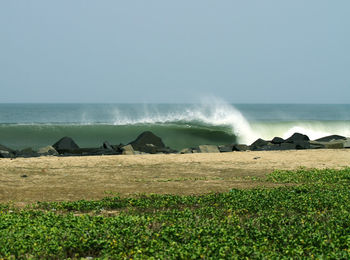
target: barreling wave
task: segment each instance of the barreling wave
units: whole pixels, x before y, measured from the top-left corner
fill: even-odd
[[[204,127],[208,129],[210,128],[216,131],[215,129],[225,129],[225,133],[236,137],[237,140],[245,143],[250,142],[257,138],[257,135],[253,132],[249,123],[243,115],[233,106],[220,100],[215,99],[208,102],[204,102],[197,105],[193,105],[174,111],[169,111],[165,113],[158,110],[147,111],[149,110],[144,108],[144,113],[140,116],[135,118],[125,117],[116,110],[117,118],[114,122],[114,125],[118,125],[159,124],[184,125],[190,127]]]
[[[257,105],[253,106],[253,116],[245,115],[232,105],[216,99],[211,99],[195,105],[133,105],[129,104],[109,105],[45,105],[34,107],[22,107],[6,111],[4,107],[0,112],[0,143],[18,149],[28,147],[35,148],[52,144],[64,136],[70,136],[82,147],[96,147],[101,145],[103,141],[108,141],[112,144],[127,143],[133,140],[143,131],[151,131],[162,138],[165,144],[175,149],[179,149],[187,147],[193,147],[202,144],[218,144],[241,143],[250,144],[258,138],[271,139],[276,136],[286,138],[297,132],[305,134],[314,139],[332,134],[350,136],[350,120],[325,120],[299,119],[287,120],[293,113],[281,116],[281,111],[275,110],[266,110],[266,107]],[[22,110],[30,110],[30,116],[22,116]],[[267,114],[265,110],[269,113],[269,119],[261,118]],[[11,115],[11,111],[20,111]],[[308,114],[314,116],[314,110]],[[294,107],[295,111],[301,108]]]
[[[64,136],[70,136],[82,147],[98,147],[106,140],[113,144],[117,144],[121,143],[126,144],[135,139],[142,131],[151,131],[162,138],[165,144],[175,149],[179,149],[203,144],[223,144],[236,142],[236,136],[225,126],[219,126],[215,127],[210,125],[200,124],[192,124],[176,122],[176,124],[172,123],[151,123],[120,125],[96,124],[82,125],[72,124],[56,125],[52,124],[28,125],[0,125],[1,139],[1,143],[17,149],[28,147],[38,148],[42,146],[51,145]]]

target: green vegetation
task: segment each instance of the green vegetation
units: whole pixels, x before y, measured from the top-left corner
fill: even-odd
[[[0,205],[0,257],[9,258],[78,258],[82,257],[121,258],[183,258],[187,259],[208,258],[319,258],[350,259],[350,168],[340,170],[320,170],[276,171],[265,177],[269,181],[289,184],[282,187],[245,190],[234,189],[226,193],[197,196],[156,195],[142,195],[136,198],[109,197],[99,201],[85,201],[50,203],[39,203],[22,210],[5,205]]]

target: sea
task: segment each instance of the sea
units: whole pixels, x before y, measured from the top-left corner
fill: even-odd
[[[160,137],[167,146],[178,150],[187,147],[193,147],[203,144],[213,144],[218,145],[235,143],[250,144],[259,138],[269,140],[276,136],[287,138],[296,132],[308,135],[311,140],[333,134],[350,137],[350,104],[232,104],[219,100],[208,100],[204,102],[193,104],[50,104],[0,104],[0,144],[16,149],[31,147],[35,149],[53,144],[61,138],[67,136],[73,138],[80,147],[100,147],[105,140],[112,144],[128,144],[144,131],[151,131]]]

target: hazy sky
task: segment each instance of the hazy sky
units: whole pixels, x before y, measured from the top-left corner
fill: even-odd
[[[197,101],[198,97],[212,95],[234,103],[350,103],[350,0],[294,0],[289,1],[254,0],[228,1],[198,0],[155,1],[149,0],[131,1],[75,0],[58,1],[42,0],[0,0],[0,102],[186,102]]]

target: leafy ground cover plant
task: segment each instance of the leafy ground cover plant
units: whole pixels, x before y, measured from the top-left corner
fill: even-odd
[[[160,195],[152,194],[131,198],[110,197],[99,201],[54,202],[38,203],[27,209],[12,208],[7,205],[0,206],[0,256],[6,258],[74,258],[89,257],[118,259],[123,258],[134,258],[138,259],[151,258],[213,259],[226,258],[321,258],[350,259],[350,168],[340,170],[321,170],[275,171],[266,177],[271,181],[282,183],[294,183],[299,184],[276,188],[259,188],[247,190],[234,189],[229,192],[194,196]]]

